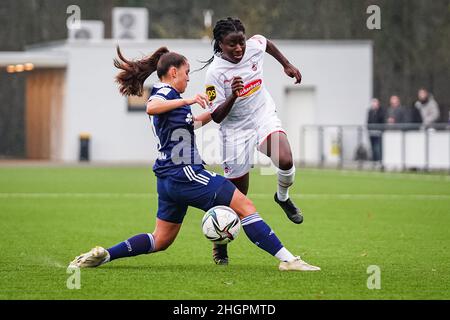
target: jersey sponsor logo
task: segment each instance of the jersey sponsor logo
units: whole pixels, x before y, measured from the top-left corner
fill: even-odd
[[[216,99],[217,94],[216,91],[215,86],[210,85],[212,86],[207,86],[206,89],[206,93],[210,102],[211,102]]]
[[[262,83],[262,80],[261,79],[257,79],[245,85],[243,89],[239,92],[239,97],[247,97],[258,91],[261,87]]]

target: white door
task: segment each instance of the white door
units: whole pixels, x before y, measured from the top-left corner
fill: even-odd
[[[316,92],[314,87],[304,87],[303,86],[292,88],[290,87],[285,89],[285,104],[280,108],[280,112],[282,115],[283,126],[287,133],[293,154],[294,161],[301,161],[314,162],[318,160],[319,153],[317,148],[318,144],[317,138],[318,138],[317,130],[307,129],[305,132],[304,146],[301,134],[301,128],[305,125],[312,125],[316,123]]]

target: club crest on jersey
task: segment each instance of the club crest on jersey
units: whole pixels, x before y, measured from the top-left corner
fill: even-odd
[[[261,87],[262,83],[262,80],[261,79],[257,79],[245,85],[243,89],[239,92],[239,96],[242,97],[247,97],[258,91]]]
[[[211,102],[215,100],[217,95],[216,92],[215,86],[211,86],[213,85],[209,86],[206,86],[206,93],[208,97],[208,100]]]
[[[232,170],[231,171],[231,167],[226,164],[225,163],[224,169],[224,173],[226,174],[230,174]]]
[[[253,71],[257,71],[257,64],[255,61],[252,65],[252,69]]]
[[[185,120],[188,124],[192,124],[193,122],[193,116],[190,112],[189,115],[188,113]]]

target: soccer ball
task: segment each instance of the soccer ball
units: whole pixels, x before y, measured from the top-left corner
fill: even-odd
[[[230,242],[238,236],[241,226],[240,220],[237,214],[230,208],[226,206],[217,206],[208,210],[203,217],[201,226],[204,235],[208,239],[215,243],[221,244],[225,244]]]

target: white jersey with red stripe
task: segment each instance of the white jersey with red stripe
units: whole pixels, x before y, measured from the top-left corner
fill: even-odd
[[[239,95],[227,117],[221,122],[221,130],[256,127],[258,121],[263,121],[261,114],[276,108],[272,98],[265,88],[263,76],[263,65],[267,42],[266,38],[260,35],[256,35],[247,40],[245,53],[242,59],[239,63],[233,63],[224,59],[219,56],[215,56],[207,71],[205,84],[210,103],[209,108],[211,113],[232,94],[231,85],[234,77],[239,76],[243,79],[244,87],[239,93]]]
[[[245,53],[241,61],[236,64],[230,62],[216,55],[207,72],[206,79],[206,90],[209,100],[209,108],[211,113],[232,94],[231,85],[233,77],[240,76],[244,83],[244,89],[239,92],[239,96],[236,100],[230,112],[221,123],[219,132],[220,140],[220,149],[225,177],[229,179],[239,178],[248,173],[253,164],[255,150],[259,148],[269,135],[275,132],[285,132],[277,115],[274,101],[266,89],[263,77],[263,64],[267,41],[265,37],[257,35],[247,40]]]

